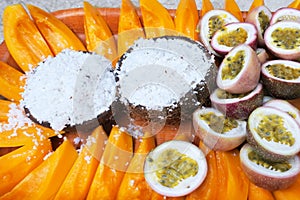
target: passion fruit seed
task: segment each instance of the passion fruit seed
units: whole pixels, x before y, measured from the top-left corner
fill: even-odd
[[[298,116],[294,113],[290,111],[288,111],[287,114],[289,114],[292,118],[296,119],[297,117]]]
[[[273,42],[276,43],[276,46],[281,48],[290,50],[291,49],[298,48],[300,45],[300,29],[294,28],[277,28],[272,32],[271,37],[273,38]]]
[[[260,137],[267,140],[267,141],[271,141],[282,144],[291,146],[295,143],[295,139],[290,131],[287,130],[284,126],[284,118],[276,114],[271,114],[269,115],[265,115],[261,121],[260,120],[258,127],[254,129]]]
[[[226,29],[220,29],[225,33],[223,33],[219,36],[217,40],[220,45],[224,45],[229,47],[233,47],[246,42],[248,35],[246,30],[242,28],[238,28],[232,31],[226,31]]]
[[[208,27],[209,25],[209,40],[211,40],[214,33],[218,30],[222,28],[225,24],[225,22],[223,18],[219,16],[212,16],[209,20]]]
[[[234,56],[230,56],[226,58],[224,66],[222,69],[222,80],[230,79],[231,80],[235,78],[240,72],[242,69],[243,64],[244,66],[245,60],[245,51],[243,50],[239,50]]]
[[[259,165],[267,169],[273,170],[274,171],[283,172],[287,171],[292,168],[291,164],[286,161],[280,162],[275,162],[267,160],[260,155],[256,152],[255,151],[251,151],[248,155],[249,160],[250,160],[258,165]]]
[[[276,22],[285,21],[299,21],[300,20],[299,16],[295,15],[283,15],[279,17]]]
[[[228,92],[224,90],[218,89],[217,92],[217,97],[220,99],[229,99],[238,98],[242,98],[248,95],[250,93],[237,94],[233,94]]]
[[[264,11],[260,11],[262,12],[259,12],[258,16],[258,20],[260,25],[261,31],[262,29],[262,35],[268,27],[270,23],[270,19],[269,19],[268,15],[266,15]]]
[[[299,78],[300,76],[300,69],[293,68],[285,65],[283,64],[275,64],[271,65],[267,65],[266,68],[270,74],[278,78],[284,79],[287,80],[294,80]]]
[[[159,180],[159,183],[167,187],[172,188],[178,185],[180,181],[196,175],[198,173],[198,169],[199,167],[197,162],[193,159],[184,154],[181,153],[175,149],[167,149],[158,156],[157,160],[157,164],[158,170],[156,171],[156,175]],[[153,159],[150,158],[151,160],[148,159],[148,161],[153,162]]]
[[[209,126],[211,129],[218,133],[220,133],[222,134],[227,132],[237,127],[238,127],[238,123],[236,120],[223,116],[218,116],[213,112],[208,112],[204,114],[202,114],[200,115],[200,119],[205,121]]]

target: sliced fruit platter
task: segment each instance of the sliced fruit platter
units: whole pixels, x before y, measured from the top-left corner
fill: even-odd
[[[271,13],[262,0],[254,0],[248,12],[241,12],[235,0],[225,0],[225,9],[215,9],[209,0],[203,0],[199,11],[194,0],[181,0],[176,10],[168,10],[156,0],[140,0],[140,7],[136,8],[129,0],[122,0],[121,8],[97,8],[87,2],[83,2],[83,8],[63,10],[49,13],[34,5],[16,4],[7,6],[3,13],[4,41],[0,46],[0,199],[190,199],[299,199],[300,183],[300,18],[300,1],[296,0],[286,7]]]

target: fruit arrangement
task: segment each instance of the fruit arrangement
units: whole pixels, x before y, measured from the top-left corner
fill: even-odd
[[[167,10],[156,0],[140,0],[140,8],[135,8],[129,0],[122,0],[121,9],[97,8],[85,1],[82,8],[49,13],[35,6],[18,4],[7,6],[3,14],[4,37],[5,41],[0,47],[1,56],[0,69],[0,199],[191,199],[299,199],[300,181],[300,111],[300,63],[300,1],[296,0],[291,4],[272,13],[264,4],[263,0],[254,0],[248,12],[242,13],[234,0],[226,0],[224,9],[214,9],[209,0],[203,0],[201,11],[197,10],[194,0],[181,0],[176,10]]]

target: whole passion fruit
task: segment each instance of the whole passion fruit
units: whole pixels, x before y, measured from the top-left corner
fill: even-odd
[[[230,51],[236,46],[240,44],[246,44],[250,46],[254,49],[256,49],[257,43],[257,32],[256,28],[253,24],[249,23],[243,23],[237,22],[239,23],[233,23],[227,24],[223,27],[220,29],[216,31],[211,40],[211,45],[214,50],[219,54],[221,55],[225,55]]]
[[[264,96],[263,93],[263,89],[262,84],[258,84],[256,88],[252,91],[248,93],[240,94],[233,94],[229,93],[224,90],[218,88],[210,95],[210,99],[213,107],[217,108],[220,111],[225,115],[232,118],[237,119],[244,120],[242,119],[247,119],[252,111],[258,107],[262,105]]]
[[[162,195],[170,197],[175,197],[182,196],[186,195],[194,190],[201,185],[205,178],[207,173],[207,164],[204,153],[196,146],[191,143],[183,141],[171,140],[173,141],[165,142],[158,146],[148,154],[145,160],[144,171],[145,178],[147,182],[153,190]]]
[[[265,6],[263,5],[258,7],[257,7],[250,11],[245,20],[245,22],[247,22],[253,24],[257,28],[258,36],[258,45],[260,46],[264,46],[265,44],[263,36],[265,31],[268,27],[269,26],[272,15],[271,11]]]
[[[249,92],[254,89],[257,85],[259,81],[260,75],[260,63],[255,51],[249,46],[245,44],[241,44],[232,49],[225,57],[220,65],[218,73],[216,82],[218,87],[230,93],[237,94],[245,93]]]
[[[275,108],[269,107],[259,107],[253,111],[250,115],[248,119],[248,127],[247,141],[256,148],[259,153],[265,158],[269,160],[278,161],[288,160],[290,158],[296,155],[300,150],[300,142],[299,125],[294,118],[287,113]]]
[[[240,22],[237,18],[227,11],[223,10],[221,10],[215,9],[217,10],[212,10],[208,12],[203,16],[199,22],[198,27],[198,28],[200,32],[200,39],[203,44],[209,51],[218,56],[220,56],[219,54],[215,52],[210,43],[213,36],[215,32],[225,26],[226,24],[234,22]]]
[[[300,58],[300,24],[299,22],[289,21],[282,21],[274,24],[268,27],[264,35],[265,43],[268,49],[276,56],[283,59],[290,60],[296,60]]]
[[[293,21],[300,22],[300,10],[298,10],[294,8],[289,8],[285,7],[277,10],[273,15],[270,21],[270,25],[272,25],[278,22],[283,21]]]
[[[214,108],[202,108],[196,110],[193,115],[193,125],[196,133],[206,146],[213,150],[224,151],[228,151],[233,149],[237,147],[245,141],[246,137],[246,122],[244,121],[237,120],[227,117],[221,112]]]
[[[280,162],[276,162],[268,160],[263,157],[252,147],[248,144],[246,144],[241,148],[240,155],[240,159],[242,168],[250,180],[252,182],[258,186],[272,191],[282,189],[288,188],[295,180],[300,171],[300,160],[298,156],[295,156],[285,161]]]
[[[277,98],[288,99],[294,99],[300,97],[300,63],[294,61],[282,60],[274,60],[266,62],[262,65],[261,72],[261,76],[262,82],[264,86],[270,95]]]

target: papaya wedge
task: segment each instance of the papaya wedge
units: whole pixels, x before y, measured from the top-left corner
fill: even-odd
[[[181,0],[178,5],[176,12],[174,21],[176,30],[186,36],[194,40],[198,40],[199,38],[198,34],[199,35],[196,31],[196,28],[199,20],[199,16],[195,0]]]
[[[225,10],[226,10],[236,17],[240,22],[243,22],[244,20],[243,15],[238,5],[235,0],[225,0]]]
[[[248,200],[255,200],[259,199],[268,200],[275,200],[272,194],[272,192],[270,192],[270,191],[263,188],[257,186],[251,182],[249,182],[249,189],[248,196]]]
[[[99,199],[106,200],[115,199],[119,190],[120,185],[132,157],[133,147],[133,143],[132,138],[129,134],[125,132],[120,130],[117,126],[114,126],[111,131],[100,162],[89,190],[87,198],[88,200]]]
[[[12,200],[19,199],[20,197],[24,200],[41,199],[52,199],[55,195],[66,176],[72,166],[78,155],[71,142],[66,139],[55,151],[52,155],[51,155],[31,172],[9,192],[4,195],[0,198],[2,200]]]
[[[84,30],[86,38],[87,48],[90,51],[95,52],[106,57],[108,59],[112,61],[114,61],[117,57],[117,48],[115,40],[109,27],[105,20],[98,10],[93,6],[89,3],[85,1],[84,4]]]
[[[8,120],[8,115],[10,108],[10,104],[13,103],[7,100],[0,99],[0,122],[7,122]]]
[[[214,7],[210,0],[202,0],[202,4],[201,13],[200,17],[202,17],[209,11],[214,9]]]
[[[35,6],[28,4],[30,5],[27,5],[29,11],[36,25],[43,36],[47,42],[54,55],[58,54],[58,53],[67,48],[75,50],[80,50],[85,51],[86,49],[82,42],[80,40],[71,30],[71,29],[53,15]]]
[[[290,8],[294,8],[300,10],[300,0],[295,0],[289,4],[288,7]]]
[[[28,174],[40,164],[43,162],[43,158],[52,150],[51,144],[49,140],[45,139],[46,140],[40,141],[36,144],[32,143],[32,144],[25,145],[11,152],[0,157],[0,196],[1,196],[8,192],[12,190],[15,185],[16,185]]]
[[[300,176],[299,174],[295,182],[288,188],[287,189],[274,191],[273,194],[276,200],[300,200],[299,192],[300,190]]]
[[[130,0],[122,0],[122,4],[121,4],[119,20],[118,27],[118,54],[119,56],[123,54],[134,42],[136,40],[139,38],[144,38],[145,36],[143,28],[138,15],[134,6]]]
[[[257,7],[264,5],[264,0],[253,0],[252,5],[251,3],[249,10],[248,8],[248,13],[252,11],[250,10],[252,10]]]
[[[99,126],[94,130],[79,154],[79,155],[59,190],[54,199],[60,200],[65,199],[76,200],[85,199],[94,176],[104,149],[105,143],[107,139],[107,135],[106,134],[101,126]]]
[[[21,4],[14,4],[6,7],[3,13],[3,29],[4,39],[6,43],[9,52],[21,69],[25,72],[27,72],[38,65],[38,63],[42,61],[49,56],[53,56],[52,52],[41,34],[22,6]]]
[[[178,35],[178,31],[175,31],[175,26],[172,18],[167,10],[159,1],[155,0],[140,0],[140,6],[144,28],[146,35],[147,38],[151,38],[156,37],[167,35]]]

